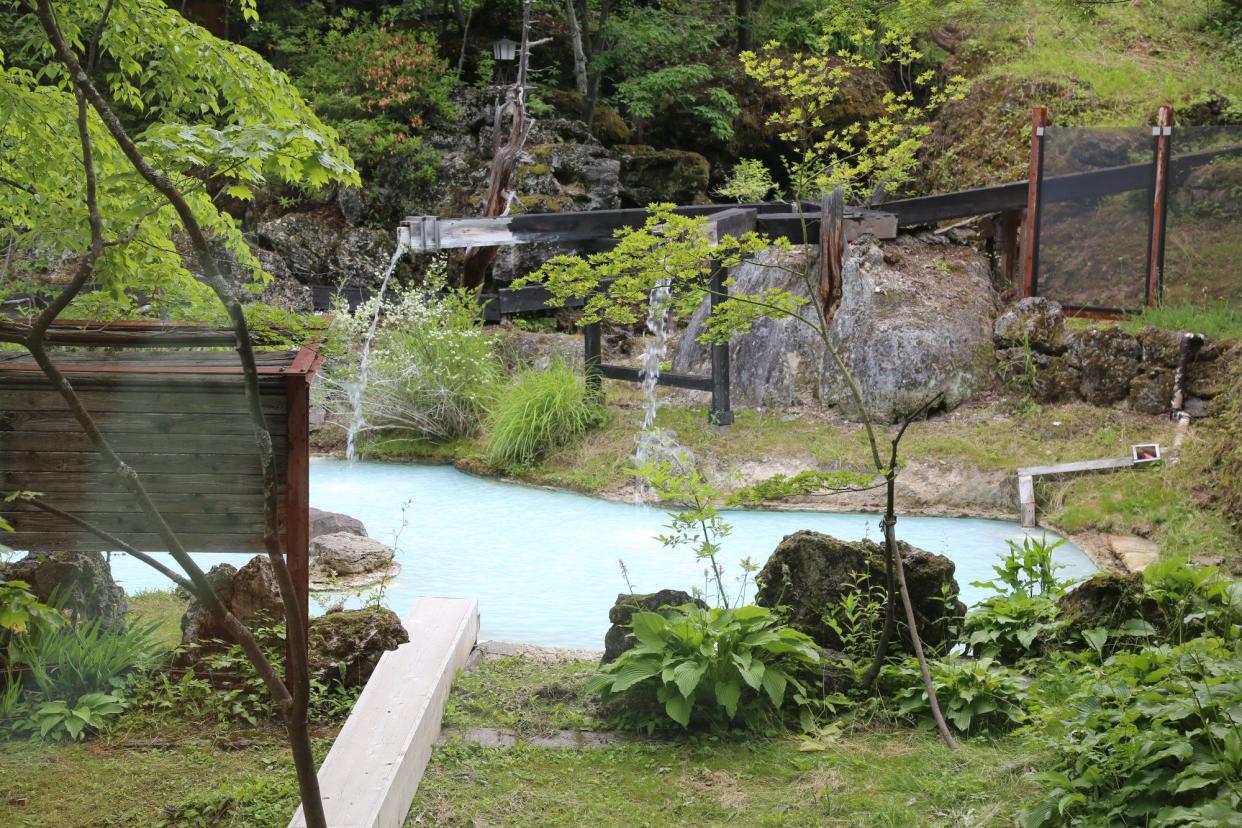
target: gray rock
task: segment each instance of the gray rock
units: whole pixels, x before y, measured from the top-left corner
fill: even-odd
[[[1171,369],[1158,367],[1146,367],[1130,383],[1129,399],[1131,408],[1142,413],[1157,415],[1166,414],[1171,410],[1174,380],[1174,373]]]
[[[321,510],[311,507],[309,511],[309,536],[312,540],[321,536],[338,533],[345,533],[368,538],[368,533],[362,521],[345,514]]]
[[[305,284],[336,284],[376,288],[396,248],[395,234],[386,230],[348,226],[334,207],[319,210],[288,214],[259,224],[257,236],[260,244],[280,257],[292,278]]]
[[[99,619],[105,628],[122,631],[126,625],[127,600],[123,589],[113,580],[108,563],[100,552],[52,552],[48,553],[30,553],[24,558],[6,565],[0,563],[0,581],[17,580],[27,583],[32,594],[42,602],[49,603],[55,598],[57,604],[82,619]]]
[[[540,369],[547,367],[552,362],[558,360],[580,369],[584,362],[584,345],[582,336],[575,334],[527,332],[514,329],[504,337],[502,350],[506,358],[506,362],[514,368],[530,367]]]
[[[338,532],[317,537],[311,541],[311,554],[313,562],[317,567],[339,575],[351,575],[387,570],[393,562],[395,550],[378,541],[346,532]]]
[[[871,241],[853,245],[845,262],[843,299],[830,327],[831,340],[859,385],[867,412],[879,422],[896,422],[939,393],[943,395],[940,409],[954,409],[992,378],[992,323],[997,306],[985,259],[971,249],[951,245],[938,249],[907,239],[896,245],[899,253],[886,262],[885,250]],[[838,407],[848,416],[857,417],[859,412],[846,381],[814,331],[795,319],[757,319],[750,333],[734,338],[730,346],[732,395],[741,403],[756,405],[788,405],[807,397]],[[800,271],[809,253],[804,247],[785,251],[770,250],[734,271],[735,290],[752,294],[776,287],[803,295],[802,278],[771,265]],[[674,371],[705,374],[710,364],[709,348],[697,341],[708,311],[702,306],[690,321],[673,360]],[[799,312],[808,318],[814,311],[805,305]]]
[[[637,642],[629,629],[634,612],[657,612],[663,609],[693,603],[705,608],[706,604],[700,600],[681,590],[664,589],[654,593],[642,594],[619,594],[615,603],[609,612],[609,619],[612,624],[605,636],[605,648],[601,663],[607,663],[613,661],[626,651],[634,647]]]
[[[789,624],[812,638],[821,646],[833,650],[844,650],[845,643],[826,621],[840,601],[855,588],[858,573],[864,577],[863,588],[884,587],[886,580],[883,549],[880,544],[867,540],[850,542],[812,531],[799,531],[784,538],[756,578],[760,585],[755,603],[767,607],[787,606]],[[959,588],[954,576],[955,566],[949,558],[924,551],[898,541],[904,564],[907,584],[923,644],[932,648],[951,644],[965,616],[965,606],[958,598]],[[876,633],[883,622],[882,614],[877,623]]]
[[[1071,358],[1081,371],[1080,394],[1084,400],[1094,405],[1111,405],[1126,399],[1130,391],[1130,384],[1139,373],[1142,348],[1137,338],[1115,327],[1094,327],[1086,330],[1073,332],[1070,338],[1069,351]]]
[[[207,576],[222,604],[243,624],[250,627],[284,622],[284,605],[271,563],[264,554],[251,559],[240,570],[228,564],[218,564],[210,569]],[[197,599],[193,599],[181,619],[182,641],[186,644],[215,640],[231,642],[231,637],[227,631]]]
[[[1059,354],[1065,351],[1065,326],[1060,303],[1041,297],[1030,297],[1021,300],[1010,307],[996,320],[993,331],[998,347],[1029,348],[1047,354]]]

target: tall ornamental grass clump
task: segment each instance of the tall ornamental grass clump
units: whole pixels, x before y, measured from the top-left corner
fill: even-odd
[[[603,410],[590,396],[584,376],[563,360],[553,360],[547,367],[526,369],[518,373],[512,382],[499,392],[488,419],[487,457],[489,464],[498,469],[511,469],[531,466],[553,449],[577,441],[602,420]]]
[[[475,297],[463,291],[443,290],[443,275],[439,272],[419,287],[399,292],[397,300],[384,302],[381,321],[370,350],[367,387],[362,390],[363,427],[360,433],[370,442],[390,438],[412,437],[433,441],[446,441],[478,433],[493,390],[501,375],[501,364],[491,337],[484,333]],[[359,380],[363,348],[379,298],[361,304],[356,310],[337,309],[332,332],[345,353],[333,362],[325,377],[325,405],[334,413],[347,419],[354,415],[351,394]]]

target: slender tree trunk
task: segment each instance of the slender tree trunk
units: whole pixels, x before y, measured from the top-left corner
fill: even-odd
[[[579,93],[585,97],[588,92],[587,59],[583,41],[583,33],[580,27],[575,7],[575,0],[565,0],[566,13],[573,54],[575,87]]]
[[[507,141],[499,145],[500,123],[499,111],[496,122],[497,147],[491,165],[489,184],[483,215],[489,217],[507,215],[514,195],[511,188],[512,178],[517,162],[530,130],[525,104],[527,73],[531,46],[530,35],[530,13],[533,0],[524,0],[521,42],[516,81],[509,96],[513,104],[512,120]],[[484,283],[488,269],[497,255],[498,247],[470,247],[464,255],[462,286],[469,289],[480,289]]]
[[[735,0],[736,30],[736,47],[738,53],[753,49],[754,43],[754,18],[755,6],[758,5],[758,0]]]
[[[605,50],[605,32],[610,19],[612,0],[601,0],[599,21],[595,33],[589,40],[590,59],[593,64]],[[599,100],[602,77],[602,70],[595,65],[589,65],[589,84],[583,116],[583,119],[589,128],[594,122],[594,114]]]
[[[264,479],[264,543],[280,590],[285,609],[291,678],[289,686],[280,680],[246,628],[225,610],[208,582],[153,503],[136,473],[112,450],[68,382],[48,357],[42,336],[87,281],[104,245],[94,192],[94,172],[89,153],[89,137],[83,137],[84,163],[90,166],[88,181],[89,210],[92,214],[92,251],[71,286],[43,312],[26,344],[41,369],[57,387],[97,449],[113,467],[139,503],[146,518],[169,547],[169,551],[195,584],[204,588],[202,596],[215,616],[227,622],[231,617],[241,645],[266,683],[285,719],[307,822],[313,828],[327,828],[308,733],[309,678],[306,657],[306,631],[302,624],[300,603],[280,545],[278,483],[273,446],[262,408],[254,350],[244,313],[223,277],[207,239],[185,197],[167,177],[149,164],[78,60],[60,30],[50,0],[37,0],[36,14],[58,59],[65,66],[81,105],[80,129],[85,129],[84,102],[89,103],[138,173],[171,204],[185,229],[208,282],[226,309],[236,334],[236,347],[243,370],[245,392]]]

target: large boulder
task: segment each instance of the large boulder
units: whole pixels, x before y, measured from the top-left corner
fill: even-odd
[[[1124,574],[1105,571],[1096,574],[1077,585],[1058,598],[1059,618],[1063,625],[1063,634],[1073,643],[1081,643],[1080,633],[1095,628],[1115,629],[1128,620],[1153,614],[1144,611],[1143,580],[1141,573]]]
[[[998,347],[1012,347],[1029,348],[1045,354],[1059,354],[1065,352],[1065,325],[1060,304],[1052,300],[1041,297],[1029,297],[1021,300],[1010,307],[997,318],[993,331]]]
[[[321,510],[311,507],[309,511],[309,536],[312,540],[324,535],[343,533],[364,537],[368,537],[368,533],[363,523],[358,519],[344,514]]]
[[[361,687],[368,681],[383,653],[410,641],[408,633],[392,610],[380,606],[356,610],[333,610],[310,620],[309,631],[309,664],[311,677],[324,683],[338,682],[348,687]]]
[[[54,603],[83,619],[99,619],[103,627],[115,630],[124,630],[127,600],[123,589],[115,583],[106,560],[100,552],[53,552],[49,553],[31,553],[21,560],[5,565],[0,565],[0,581],[17,580],[27,583],[32,594],[45,603]]]
[[[620,160],[621,203],[627,207],[643,207],[654,202],[668,202],[682,205],[708,202],[709,163],[704,156],[696,152],[673,149],[658,149],[645,145],[622,145],[613,149]]]
[[[337,532],[313,538],[310,550],[313,564],[320,569],[336,575],[353,575],[389,570],[395,557],[395,550],[379,541],[346,532]]]
[[[613,661],[626,651],[634,647],[638,643],[629,629],[635,612],[657,612],[665,608],[694,603],[705,609],[707,605],[702,601],[681,590],[665,589],[654,593],[640,594],[619,594],[615,603],[609,612],[610,627],[605,636],[605,648],[601,663],[607,663]]]
[[[279,256],[290,277],[304,284],[329,284],[377,289],[383,274],[396,249],[396,234],[389,231],[348,225],[335,206],[314,210],[288,214],[260,223],[257,229],[257,241],[261,247]]]
[[[949,410],[966,401],[976,389],[991,381],[993,360],[992,329],[997,306],[986,259],[971,248],[954,245],[936,245],[906,237],[884,247],[867,240],[851,245],[843,271],[843,299],[830,325],[829,336],[860,389],[868,414],[880,422],[898,421],[941,393],[940,409]],[[848,383],[816,333],[797,319],[757,319],[750,332],[731,341],[731,392],[744,404],[789,406],[807,398],[838,407],[849,417],[860,416]],[[801,273],[814,249],[796,248],[789,250],[769,250],[733,271],[736,292],[759,293],[774,288],[805,295]],[[710,349],[698,341],[708,312],[705,305],[692,318],[673,359],[673,371],[704,374],[710,366]],[[798,312],[809,318],[815,311],[806,305]]]
[[[844,650],[846,644],[827,622],[833,610],[861,582],[883,588],[886,578],[883,546],[870,540],[846,541],[812,531],[800,531],[784,537],[758,576],[757,604],[768,607],[786,606],[790,625],[808,635],[821,646],[833,650]],[[958,599],[959,588],[954,576],[955,564],[946,557],[921,550],[899,541],[898,545],[904,565],[907,584],[922,642],[931,648],[947,644],[960,627],[965,615],[965,605]]]
[[[222,604],[243,624],[249,627],[284,623],[284,605],[271,563],[266,556],[260,555],[254,557],[240,569],[228,564],[217,564],[208,571],[207,576]],[[216,640],[235,643],[226,629],[216,621],[210,610],[196,599],[192,599],[181,620],[183,645]]]

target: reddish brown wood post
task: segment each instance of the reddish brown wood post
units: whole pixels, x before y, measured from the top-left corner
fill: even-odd
[[[286,377],[287,433],[285,535],[287,561],[297,595],[299,615],[304,629],[308,632],[309,610],[309,390],[318,358],[313,350],[305,349],[298,354]]]
[[[1034,107],[1032,115],[1032,126],[1031,149],[1025,228],[1022,249],[1024,265],[1021,297],[1036,296],[1037,288],[1039,221],[1041,202],[1045,131],[1048,124],[1048,116],[1046,107]]]
[[[1154,143],[1153,200],[1152,206],[1150,244],[1148,254],[1148,268],[1146,288],[1146,303],[1150,308],[1159,304],[1162,292],[1167,208],[1168,175],[1173,121],[1173,109],[1168,105],[1159,107],[1157,124],[1153,129]]]

